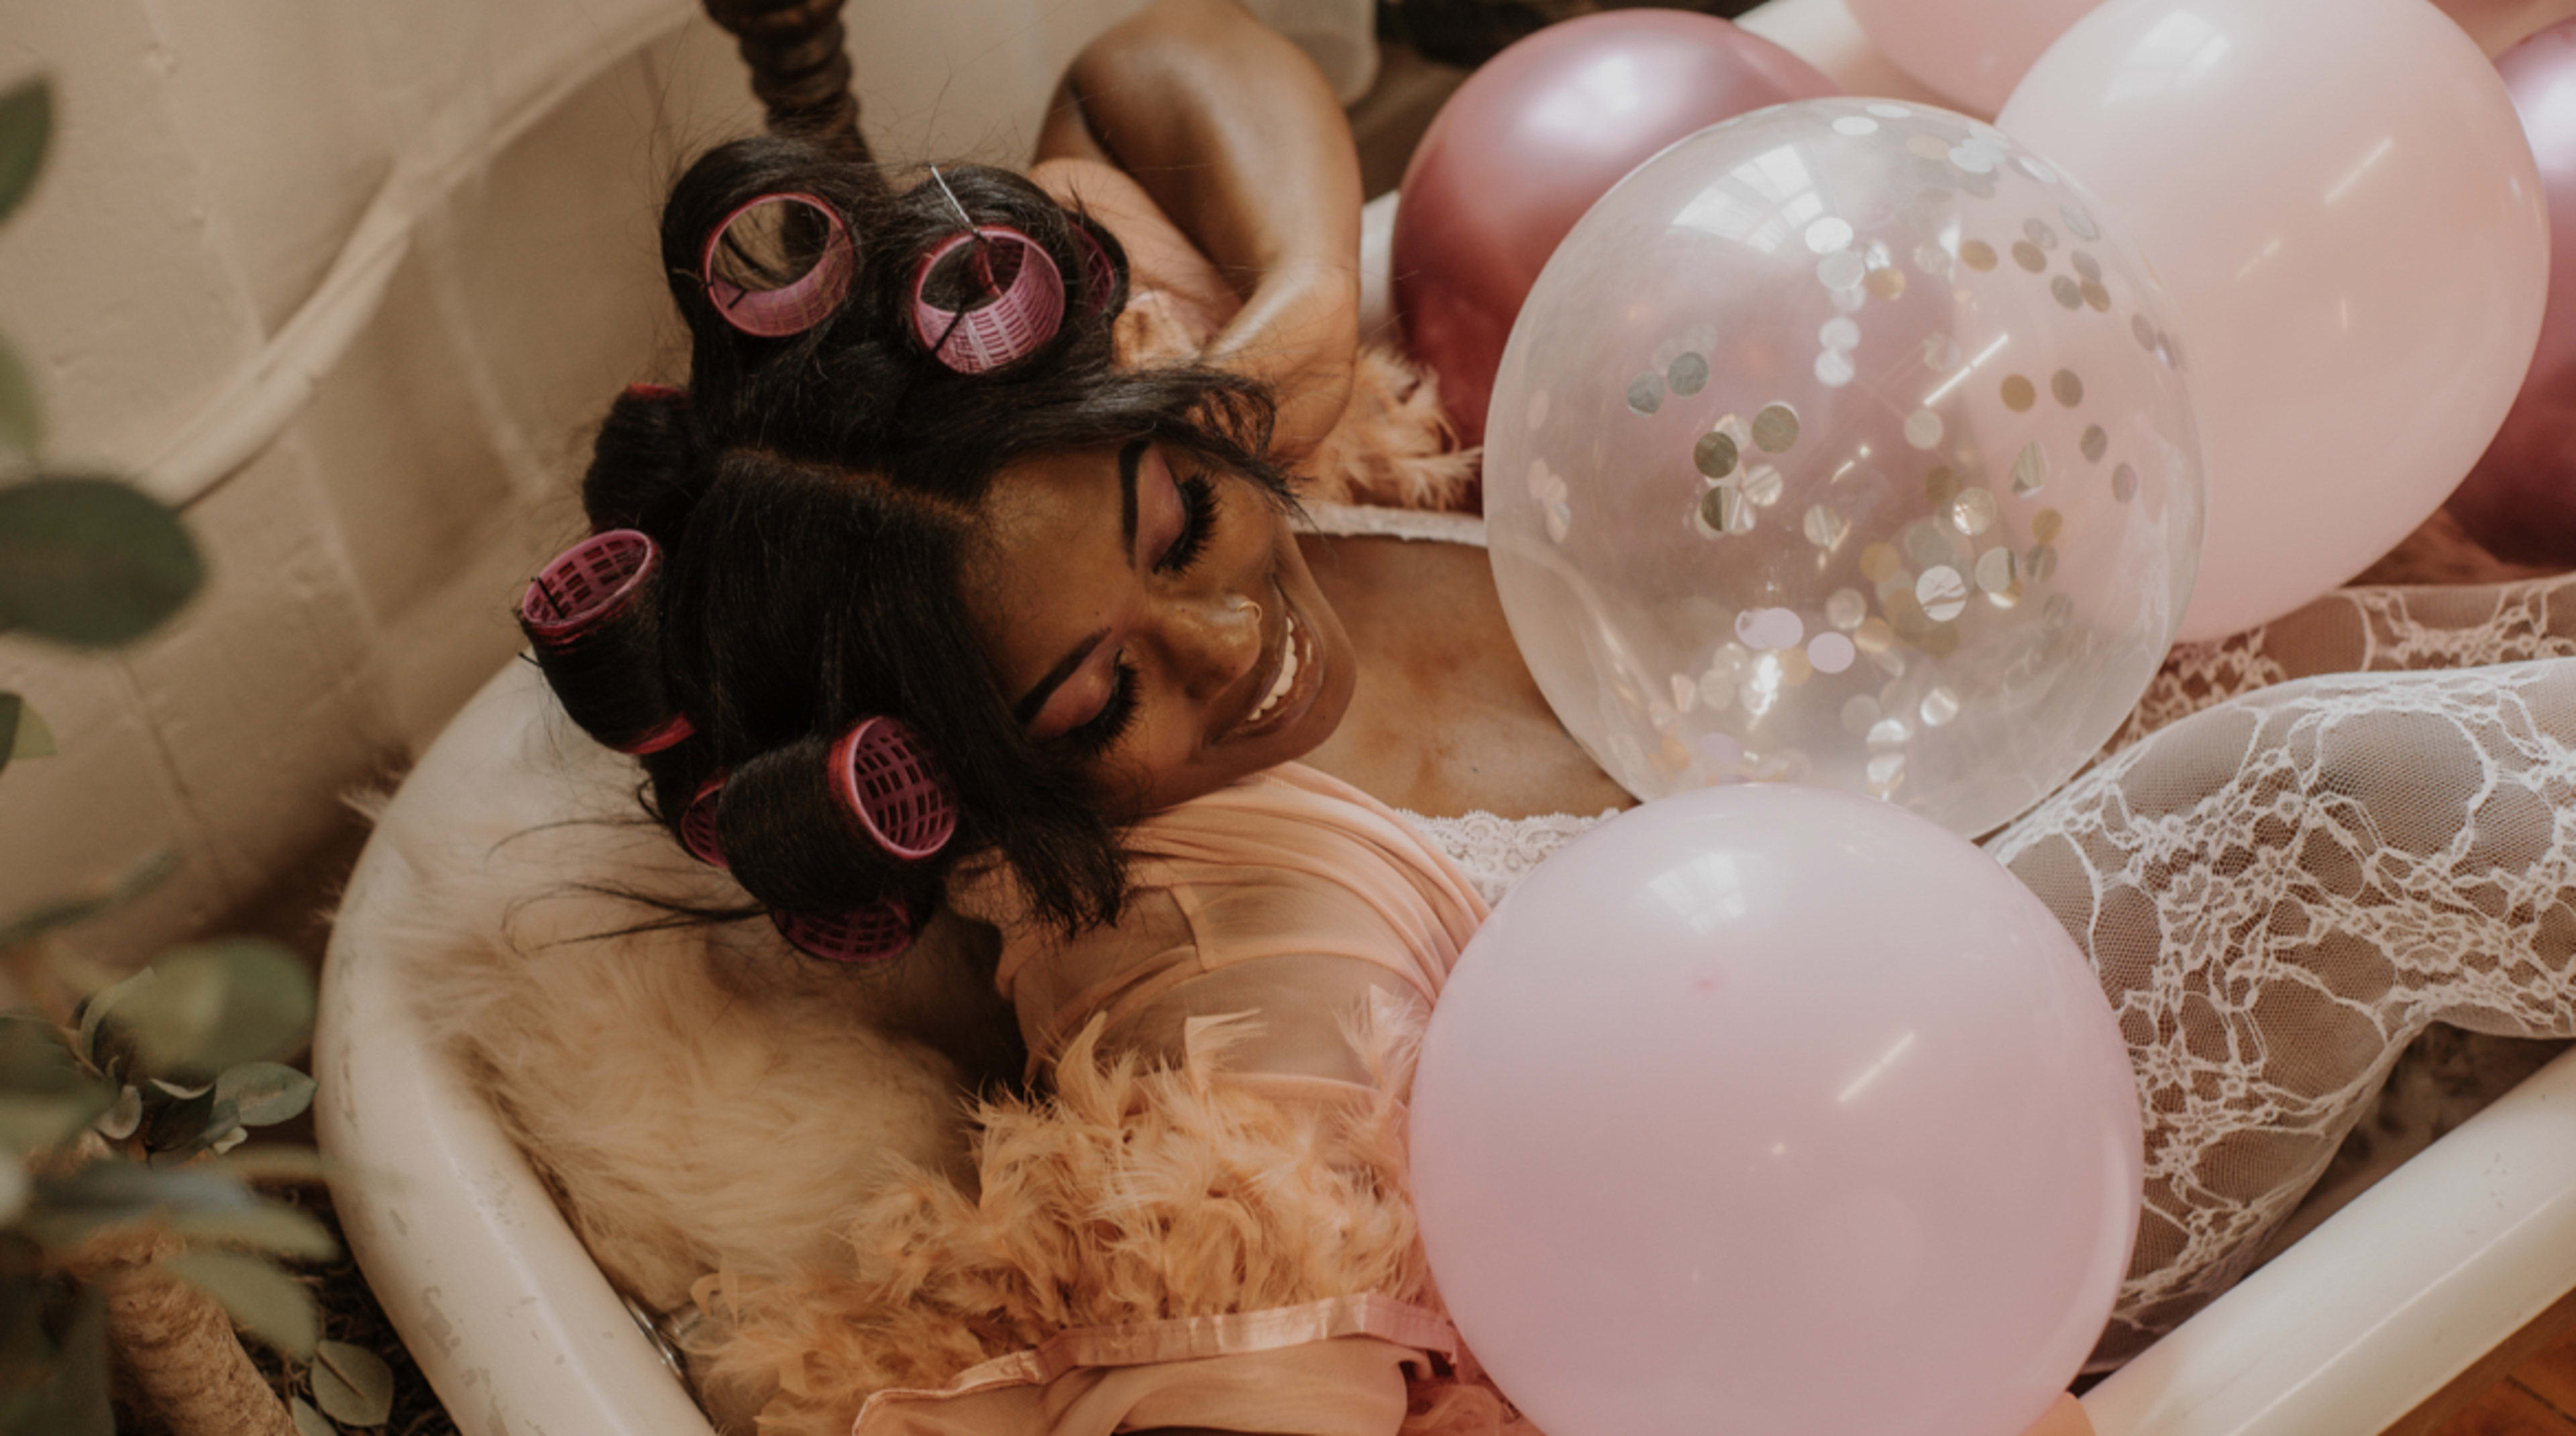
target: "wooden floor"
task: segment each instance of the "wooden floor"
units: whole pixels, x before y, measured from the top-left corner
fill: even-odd
[[[2576,1436],[2576,1333],[2570,1333],[2530,1357],[2438,1428],[2438,1436]]]

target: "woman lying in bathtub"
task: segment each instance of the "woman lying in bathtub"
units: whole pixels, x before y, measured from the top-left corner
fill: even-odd
[[[1397,1143],[1405,1043],[1488,904],[1529,864],[1627,799],[1559,729],[1511,645],[1471,520],[1292,504],[1300,471],[1400,488],[1392,453],[1421,453],[1397,370],[1356,343],[1356,161],[1332,95],[1296,52],[1222,0],[1165,0],[1085,52],[1029,177],[969,167],[888,182],[781,140],[730,144],[690,168],[664,211],[663,252],[694,341],[687,392],[632,390],[611,411],[584,494],[593,526],[650,537],[645,662],[549,668],[567,707],[605,741],[640,753],[661,815],[820,957],[896,959],[901,930],[944,903],[1002,929],[999,987],[1016,1010],[1042,1100],[986,1110],[974,1195],[927,1174],[855,1219],[852,1265],[794,1286],[710,1287],[698,1355],[713,1403],[798,1432],[1094,1432],[1151,1428],[1318,1433],[1496,1431],[1512,1419],[1455,1349],[1413,1239]],[[1988,844],[2055,908],[2095,962],[2132,1043],[2148,1120],[2148,1219],[2101,1361],[2115,1365],[2241,1274],[2326,1161],[2403,1044],[2434,1019],[2521,1036],[2576,1036],[2567,804],[2576,791],[2576,666],[2553,660],[2471,672],[2322,676],[2344,669],[2445,668],[2576,653],[2576,604],[2539,585],[2418,595],[2358,590],[2168,667],[2121,751]],[[851,240],[848,292],[791,333],[701,277],[711,238],[746,204],[774,194],[826,209]],[[876,837],[831,783],[869,722],[925,761],[954,804],[955,829]],[[1043,262],[1062,276],[1061,322],[988,369],[938,301]],[[998,231],[932,269],[928,322],[914,308],[923,259],[971,223]]]

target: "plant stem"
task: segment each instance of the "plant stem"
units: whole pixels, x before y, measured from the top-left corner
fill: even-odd
[[[180,1244],[165,1236],[140,1235],[135,1242],[82,1274],[105,1291],[111,1345],[121,1374],[175,1436],[297,1436],[287,1409],[249,1358],[222,1307],[203,1292],[151,1268],[150,1261]]]

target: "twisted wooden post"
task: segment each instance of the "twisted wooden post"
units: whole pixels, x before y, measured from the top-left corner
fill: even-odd
[[[844,30],[840,16],[845,0],[703,0],[710,19],[737,39],[741,54],[753,73],[753,90],[765,106],[771,131],[816,139],[844,157],[866,164],[872,158],[858,128],[858,103],[851,90],[852,68],[844,48]]]

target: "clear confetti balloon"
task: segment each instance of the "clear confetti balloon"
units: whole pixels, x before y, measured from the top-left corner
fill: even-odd
[[[2166,295],[2089,194],[1995,128],[1922,104],[1830,98],[1774,107],[1704,131],[1660,153],[1600,200],[1557,250],[1523,308],[1503,358],[1488,425],[1484,495],[1495,575],[1517,643],[1558,716],[1613,777],[1641,799],[1741,779],[1810,782],[1886,798],[1969,835],[2000,825],[2075,772],[2117,728],[2161,662],[2189,597],[2201,532],[2201,464]]]

